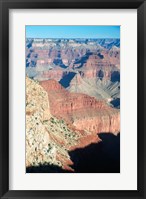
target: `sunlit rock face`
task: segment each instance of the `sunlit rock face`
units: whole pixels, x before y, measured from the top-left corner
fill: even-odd
[[[93,133],[110,132],[116,134],[120,131],[120,115],[119,110],[113,108],[107,105],[105,101],[103,100],[97,100],[96,98],[88,96],[89,95],[78,93],[71,93],[63,88],[57,81],[53,80],[46,80],[48,81],[44,81],[40,82],[40,84],[45,90],[48,94],[48,96],[50,103],[50,110],[51,112],[54,116],[62,118],[68,122],[73,124],[76,128],[80,130],[85,129]]]

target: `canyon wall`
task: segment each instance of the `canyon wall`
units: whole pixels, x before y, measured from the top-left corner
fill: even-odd
[[[53,80],[49,80],[45,81],[41,81],[40,84],[46,91],[48,93],[48,97],[50,102],[50,110],[53,115],[59,118],[63,118],[66,121],[73,124],[76,128],[80,130],[83,129],[88,130],[88,131],[93,133],[110,132],[115,134],[119,133],[120,129],[120,115],[119,110],[113,108],[107,105],[105,101],[103,100],[97,100],[93,97],[88,96],[88,95],[77,93],[71,93],[64,89],[57,81]]]

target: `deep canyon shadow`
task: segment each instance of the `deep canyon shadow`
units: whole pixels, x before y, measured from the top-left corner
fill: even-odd
[[[67,88],[70,84],[71,81],[76,74],[77,73],[71,72],[67,73],[69,74],[64,75],[60,81],[58,82],[65,88]]]
[[[120,171],[120,133],[116,136],[110,133],[101,133],[99,136],[102,140],[103,141],[95,144],[92,144],[86,147],[81,149],[77,149],[73,151],[69,152],[70,157],[74,164],[72,167],[73,168],[75,173],[119,173]],[[33,167],[33,166],[26,169],[27,174],[28,173],[68,173],[71,171],[66,171],[57,166],[53,165],[40,165],[42,166]]]
[[[26,173],[70,173],[70,171],[63,170],[63,169],[58,166],[54,165],[42,165],[38,166],[33,166],[26,168]]]
[[[69,152],[70,157],[74,164],[72,167],[74,169],[75,173],[120,173],[120,133],[116,136],[110,133],[102,133],[98,136],[102,139],[102,142],[95,144],[90,144],[90,145],[86,147],[81,149],[77,149],[73,151]],[[68,173],[71,171],[66,171],[57,166],[53,165],[40,165],[42,166],[33,167],[33,166],[26,169],[26,173]]]
[[[74,164],[72,168],[78,173],[119,173],[120,171],[120,134],[119,134],[116,136],[110,133],[102,133],[98,136],[102,139],[102,142],[96,144],[92,144],[82,149],[76,149],[76,150],[69,153],[72,161],[74,162]]]

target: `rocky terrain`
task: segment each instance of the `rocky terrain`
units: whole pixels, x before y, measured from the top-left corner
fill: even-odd
[[[98,99],[105,99],[111,106],[120,107],[119,101],[120,103],[120,58],[120,39],[27,39],[26,44],[26,73],[29,77],[34,79],[40,81],[51,79],[58,81],[64,87],[73,92],[83,93],[92,96],[96,97]]]
[[[93,143],[102,142],[99,137],[101,133],[110,133],[116,136],[120,131],[120,39],[30,39],[26,39],[26,168],[41,166],[55,166],[62,169],[64,171],[74,172],[72,158],[70,155],[74,150],[81,149]]]
[[[76,148],[80,148],[84,147],[90,143],[96,143],[100,141],[97,135],[85,130],[78,130],[72,125],[67,123],[63,120],[59,118],[53,116],[50,111],[50,107],[47,93],[36,81],[30,80],[27,76],[26,81],[26,167],[29,167],[41,165],[56,165],[64,169],[64,170],[68,170],[72,171],[71,167],[72,163],[68,152]]]

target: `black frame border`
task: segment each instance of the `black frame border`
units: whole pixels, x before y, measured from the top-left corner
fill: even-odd
[[[145,124],[146,114],[146,106],[144,102],[146,101],[146,70],[144,66],[146,65],[146,55],[145,57],[146,48],[146,0],[78,0],[13,0],[0,0],[0,45],[0,66],[0,133],[0,194],[1,198],[5,199],[12,198],[25,198],[29,199],[34,198],[55,198],[53,199],[62,198],[70,198],[74,199],[85,198],[116,198],[127,198],[131,197],[137,199],[144,199],[146,195],[146,142],[144,133],[146,128],[146,122]],[[138,148],[138,191],[133,191],[129,190],[125,191],[88,191],[90,190],[82,191],[68,191],[64,190],[60,191],[56,190],[57,191],[19,191],[15,190],[11,191],[9,189],[9,98],[9,31],[9,9],[48,9],[46,8],[57,9],[61,8],[65,9],[69,8],[80,9],[90,9],[94,8],[103,9],[101,8],[108,9],[110,8],[115,9],[137,9],[138,13],[138,26],[137,30],[138,36],[137,40],[138,42],[138,86],[137,84],[138,93],[137,97],[138,103],[138,127],[137,131],[138,135],[138,142],[137,140]]]

